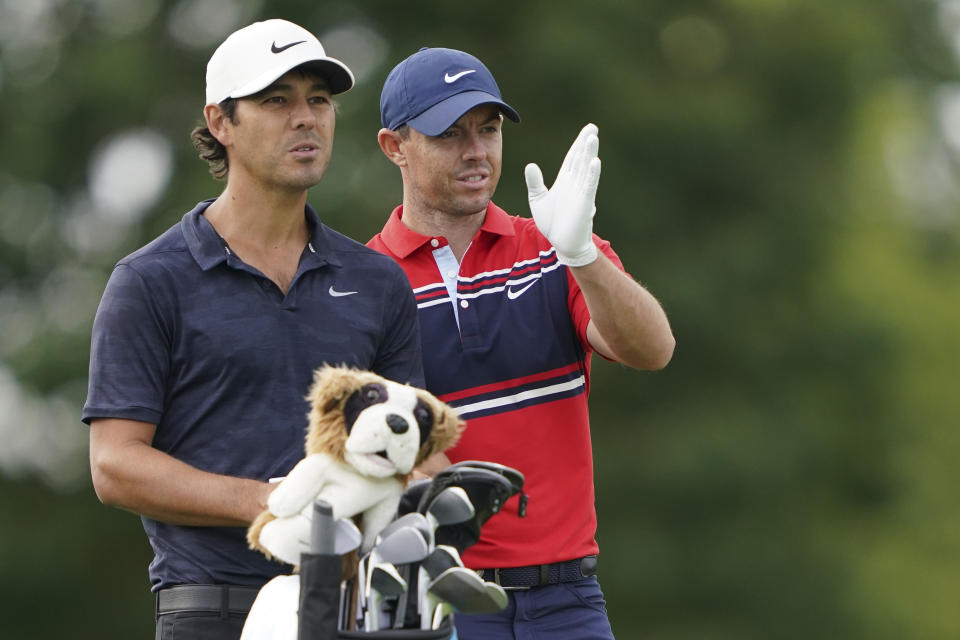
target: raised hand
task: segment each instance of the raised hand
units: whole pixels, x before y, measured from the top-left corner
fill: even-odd
[[[556,249],[559,261],[568,266],[584,266],[596,260],[598,253],[592,238],[592,225],[595,212],[595,198],[601,167],[598,151],[599,143],[597,126],[589,123],[582,130],[568,151],[552,187],[547,190],[539,166],[533,163],[526,165],[525,172],[529,203],[533,218],[538,228]]]

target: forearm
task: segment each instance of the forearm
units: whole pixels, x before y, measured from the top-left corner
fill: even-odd
[[[100,437],[111,425],[95,424],[91,428],[91,472],[96,493],[104,504],[121,508],[161,521],[188,526],[247,526],[266,506],[267,498],[274,486],[256,480],[219,475],[200,470],[152,447],[149,443],[138,440],[113,441],[110,437]]]
[[[587,334],[592,346],[604,355],[634,368],[648,370],[655,370],[664,368],[672,357],[675,342],[667,317],[660,303],[643,287],[618,268],[601,252],[595,261],[582,267],[569,267],[581,290],[591,315],[591,324],[588,328]]]
[[[525,175],[531,212],[538,228],[555,249],[558,261],[567,266],[580,287],[591,315],[586,335],[591,346],[602,354],[635,368],[644,369],[661,369],[671,360],[674,347],[674,339],[662,307],[652,295],[613,264],[596,246],[592,233],[596,194],[600,173],[598,128],[593,123],[583,128],[564,159],[556,180],[549,190],[545,187],[540,169],[536,164],[526,165]]]
[[[441,452],[433,455],[423,461],[423,463],[414,469],[413,474],[414,479],[431,478],[444,469],[450,466],[451,462],[445,453]]]

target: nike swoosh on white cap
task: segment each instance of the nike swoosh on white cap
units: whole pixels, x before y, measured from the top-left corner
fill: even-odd
[[[472,69],[459,72],[455,74],[451,75],[449,73],[445,73],[444,77],[444,81],[449,84],[455,82],[465,75],[476,72],[476,70]]]

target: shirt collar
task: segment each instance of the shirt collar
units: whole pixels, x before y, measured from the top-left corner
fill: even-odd
[[[343,264],[333,247],[330,237],[330,231],[320,220],[318,215],[310,205],[305,204],[305,215],[310,237],[308,248],[309,253],[305,260],[310,260],[309,265],[317,267],[329,264],[340,268]]]
[[[413,231],[401,221],[404,206],[400,205],[392,211],[381,233],[381,238],[389,250],[402,260],[435,238],[445,241],[441,236],[426,236]],[[511,220],[511,216],[491,201],[487,207],[484,220],[477,234],[484,232],[502,236],[511,236],[516,235]]]
[[[230,254],[226,244],[206,218],[202,214],[215,199],[209,199],[199,203],[182,218],[181,227],[188,249],[199,266],[205,271],[225,261]],[[321,223],[319,217],[308,203],[305,207],[305,216],[309,231],[308,252],[304,258],[312,268],[328,264],[340,267],[342,263],[332,250],[326,227]]]

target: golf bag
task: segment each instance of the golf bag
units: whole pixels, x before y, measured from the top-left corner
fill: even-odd
[[[510,497],[521,493],[519,509],[521,517],[525,514],[527,497],[522,492],[524,476],[515,469],[484,461],[465,461],[447,468],[432,478],[411,483],[401,499],[397,517],[381,534],[381,540],[361,566],[366,568],[357,576],[355,589],[366,583],[369,592],[370,578],[365,581],[362,574],[380,570],[382,574],[389,573],[395,585],[402,585],[402,592],[395,595],[383,610],[388,617],[388,628],[343,629],[345,605],[341,603],[342,588],[340,582],[342,557],[328,551],[334,547],[331,541],[321,541],[316,533],[311,548],[324,547],[328,552],[303,554],[301,567],[298,640],[324,640],[331,638],[346,640],[447,640],[455,637],[454,611],[494,611],[506,605],[506,595],[498,585],[483,582],[475,573],[463,567],[458,554],[479,539],[482,525],[502,508]],[[391,552],[377,550],[402,536],[421,544],[421,559],[411,562],[400,554],[396,566],[390,565]],[[437,591],[430,603],[437,606],[431,624],[426,624],[430,611],[420,598],[435,586]],[[381,599],[369,601],[369,593],[363,608],[374,607],[381,616]],[[314,531],[324,526],[333,531],[331,521],[314,520]],[[358,612],[351,612],[346,617],[358,620]]]

